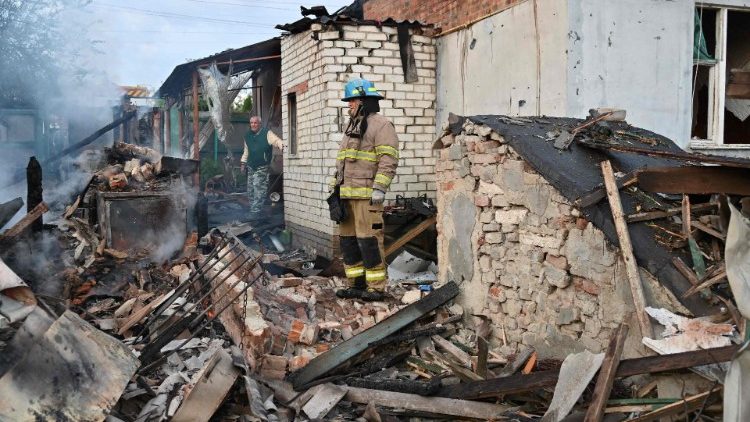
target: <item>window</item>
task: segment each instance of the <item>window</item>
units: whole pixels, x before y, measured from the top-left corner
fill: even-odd
[[[28,143],[35,142],[35,116],[30,114],[2,113],[0,116],[0,143]]]
[[[288,127],[289,145],[289,154],[293,155],[297,153],[298,140],[297,137],[297,113],[296,94],[294,93],[287,94]]]
[[[731,10],[720,7],[716,8],[698,7],[695,11],[695,18],[692,83],[692,107],[691,148],[750,148],[750,46],[747,42],[750,37],[750,11]]]

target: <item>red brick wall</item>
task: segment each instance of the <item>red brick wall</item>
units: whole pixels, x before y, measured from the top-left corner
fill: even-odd
[[[418,20],[424,23],[433,24],[444,32],[461,25],[469,23],[489,14],[505,9],[514,4],[524,0],[367,0],[364,4],[364,19],[381,20],[391,18],[398,20]]]

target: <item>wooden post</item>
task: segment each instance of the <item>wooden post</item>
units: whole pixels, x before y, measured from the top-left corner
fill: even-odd
[[[171,104],[168,98],[165,105],[165,113],[164,126],[165,130],[164,139],[164,147],[163,152],[165,156],[170,156],[172,152],[171,149]]]
[[[178,147],[181,158],[187,149],[185,146],[186,142],[185,139],[184,122],[185,102],[183,100],[181,103],[181,108],[178,104]]]
[[[625,264],[625,269],[634,303],[637,318],[642,336],[647,337],[652,337],[652,332],[649,317],[645,310],[646,305],[640,276],[637,264],[633,253],[632,246],[620,199],[619,192],[617,188],[611,164],[608,160],[601,162],[602,172],[609,202],[617,234],[619,240],[621,253]]]
[[[198,87],[198,75],[197,71],[194,71],[193,76],[193,89],[192,94],[193,98],[193,158],[196,160],[200,160],[200,133],[199,110]],[[193,185],[200,191],[200,174],[198,170],[193,177]]]
[[[43,188],[42,183],[43,177],[42,168],[35,156],[32,156],[29,161],[26,171],[27,177],[27,212],[29,213],[36,208],[39,204],[43,202]],[[40,232],[43,228],[43,218],[41,214],[31,225],[32,232]]]
[[[198,84],[198,75],[197,71],[193,73],[192,85],[193,125],[193,159],[199,160],[199,136],[200,132],[199,119],[199,107]]]
[[[625,342],[629,329],[628,324],[622,323],[613,333],[603,362],[596,383],[591,402],[586,414],[585,421],[590,422],[599,422],[603,420],[604,410],[611,391]]]
[[[161,119],[162,114],[161,109],[157,108],[153,110],[152,135],[152,146],[155,151],[159,151],[162,147],[162,143],[161,138],[162,134]]]

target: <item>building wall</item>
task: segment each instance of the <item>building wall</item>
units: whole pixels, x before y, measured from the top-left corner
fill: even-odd
[[[567,116],[584,117],[592,107],[619,107],[627,110],[629,123],[661,134],[671,139],[684,149],[689,145],[692,116],[691,102],[692,84],[691,80],[693,45],[694,5],[692,1],[667,1],[645,2],[641,0],[625,0],[614,2],[603,2],[595,0],[568,1],[569,37]]]
[[[371,80],[386,99],[380,101],[381,113],[393,122],[400,141],[400,161],[396,176],[386,197],[387,202],[395,199],[396,195],[411,197],[426,194],[431,198],[435,197],[434,169],[435,156],[431,148],[435,135],[436,55],[433,39],[419,34],[420,30],[412,30],[412,43],[417,67],[418,81],[405,84],[395,27],[359,26],[324,27],[316,23],[311,30],[282,38],[282,108],[284,136],[288,145],[288,123],[287,94],[296,89],[298,113],[298,152],[292,156],[288,147],[284,154],[284,191],[286,222],[292,227],[301,227],[293,237],[300,241],[299,245],[315,247],[318,254],[332,256],[335,243],[336,227],[329,219],[326,199],[328,192],[328,181],[335,171],[335,157],[348,120],[347,104],[341,101],[344,85],[350,78],[361,77]],[[309,240],[323,238],[325,246]]]
[[[462,115],[493,114],[518,115],[566,115],[567,80],[566,76],[568,39],[567,22],[567,8],[564,0],[541,1],[535,9],[533,0],[524,2],[462,30],[437,38],[438,64],[437,125],[445,121],[449,112]]]
[[[424,23],[433,24],[444,31],[469,23],[490,14],[525,0],[402,0],[398,1],[390,0],[367,0],[364,4],[364,19],[383,20],[390,18],[397,20],[418,20]]]
[[[629,123],[667,136],[683,148],[688,148],[691,122],[691,70],[692,66],[693,2],[625,0],[616,2],[589,0],[528,0],[485,19],[465,29],[438,38],[438,123],[445,121],[448,112],[465,115],[490,114],[567,116],[583,118],[594,107],[617,107],[627,109]]]
[[[442,138],[449,147],[441,150],[437,166],[438,194],[438,233],[439,277],[440,281],[455,280],[461,284],[461,292],[457,299],[470,314],[483,314],[493,322],[492,341],[504,355],[515,353],[520,344],[532,346],[542,357],[563,358],[569,353],[587,349],[596,353],[606,349],[612,330],[633,311],[632,299],[620,254],[605,239],[604,233],[588,222],[577,209],[506,144],[504,139],[489,128],[468,122],[460,135]],[[641,270],[647,305],[687,312],[672,295],[645,271]],[[638,323],[632,319],[626,355],[632,357],[641,354]]]

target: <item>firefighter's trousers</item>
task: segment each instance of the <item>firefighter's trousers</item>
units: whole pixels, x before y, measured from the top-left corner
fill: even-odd
[[[347,211],[347,218],[339,224],[340,244],[347,278],[350,286],[354,286],[357,278],[364,277],[369,289],[384,292],[387,284],[387,274],[385,265],[383,219],[383,206],[371,205],[369,199],[345,199],[344,201]]]

